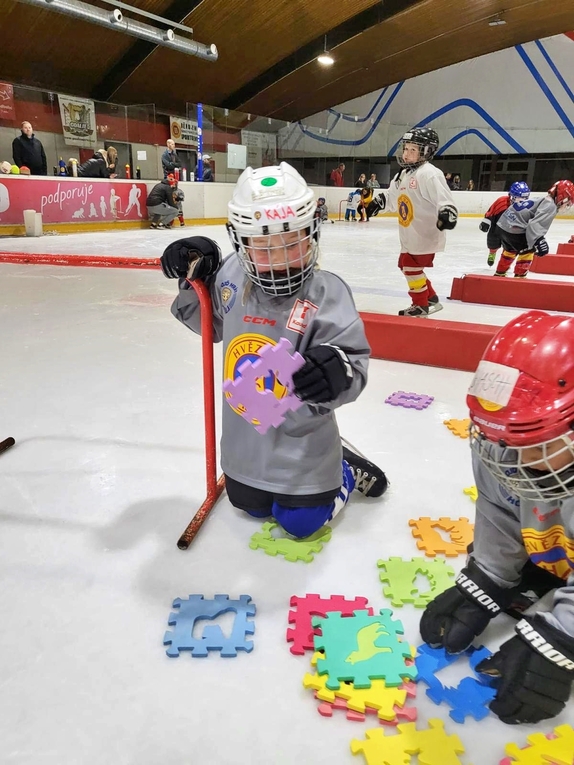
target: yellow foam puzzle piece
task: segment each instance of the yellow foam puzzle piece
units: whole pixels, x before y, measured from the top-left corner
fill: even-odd
[[[463,494],[468,495],[473,502],[476,502],[478,497],[478,493],[476,485],[471,486],[463,489]]]
[[[455,435],[463,439],[467,439],[469,435],[470,418],[463,419],[459,419],[451,418],[451,419],[443,421],[446,427]]]
[[[568,724],[555,727],[553,733],[558,737],[550,740],[543,733],[536,733],[527,737],[528,747],[520,749],[516,743],[507,744],[505,748],[506,754],[513,758],[513,765],[542,765],[548,763],[554,765],[572,765],[574,754],[574,729]]]
[[[397,726],[398,735],[388,735],[381,729],[373,729],[366,731],[366,740],[352,739],[351,744],[351,750],[353,754],[363,753],[367,765],[410,765],[410,755],[418,754],[418,765],[462,765],[457,755],[465,752],[464,747],[458,736],[446,734],[442,720],[436,719],[429,719],[429,729],[417,730],[415,723],[405,723]]]

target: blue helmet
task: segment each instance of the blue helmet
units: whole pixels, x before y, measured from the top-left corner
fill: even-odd
[[[530,195],[530,189],[528,185],[523,181],[518,181],[520,182],[515,182],[511,185],[508,193],[511,198],[516,199],[528,199]]]

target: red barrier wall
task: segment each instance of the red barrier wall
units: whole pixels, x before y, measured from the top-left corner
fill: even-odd
[[[534,308],[538,309],[570,312],[574,312],[574,283],[559,281],[545,281],[528,278],[524,279],[517,279],[510,277],[500,277],[472,275],[466,275],[460,278],[453,279],[450,298],[464,302],[494,305],[514,306],[520,308]]]
[[[361,317],[365,325],[367,338],[371,346],[371,354],[373,358],[447,368],[474,372],[488,343],[500,328],[496,326],[428,319],[422,319],[361,312]]]
[[[535,257],[532,264],[531,272],[536,273],[552,274],[557,275],[569,275],[574,276],[574,257],[567,255],[557,254],[559,255],[548,255],[542,258]]]
[[[557,253],[563,255],[574,255],[574,243],[560,243],[557,249]]]

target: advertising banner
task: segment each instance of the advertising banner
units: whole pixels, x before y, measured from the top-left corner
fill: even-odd
[[[170,136],[176,143],[197,146],[198,142],[198,126],[196,121],[190,120],[184,120],[177,117],[170,116]]]
[[[13,92],[13,87],[11,84],[0,82],[0,119],[11,120],[15,119],[14,97]]]
[[[90,148],[96,148],[97,138],[94,101],[58,94],[64,139],[66,144]]]
[[[53,223],[115,221],[147,219],[146,199],[147,191],[145,183],[117,183],[113,181],[94,181],[79,179],[36,179],[32,177],[18,177],[0,176],[0,225],[23,225],[23,211],[30,208],[43,214],[43,224]]]

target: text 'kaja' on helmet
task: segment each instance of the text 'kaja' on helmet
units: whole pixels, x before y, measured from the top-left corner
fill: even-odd
[[[228,206],[229,221],[227,227],[229,236],[245,272],[249,279],[267,294],[279,296],[294,294],[312,274],[317,261],[320,220],[316,215],[316,204],[314,195],[301,175],[288,163],[283,162],[278,166],[265,167],[257,169],[247,167],[239,178]]]
[[[508,194],[512,200],[517,199],[528,199],[530,195],[531,191],[527,183],[523,181],[518,181],[513,183],[512,183],[509,189]]]
[[[558,208],[566,208],[574,204],[574,183],[569,180],[559,180],[548,191],[549,195],[554,199],[555,203]]]
[[[439,137],[435,130],[427,127],[415,127],[406,132],[399,143],[396,156],[399,165],[404,168],[415,169],[427,161],[431,160],[439,147]],[[419,148],[419,158],[412,161],[404,157],[405,144],[416,144]]]
[[[488,346],[479,364],[467,396],[471,422],[471,448],[487,470],[514,495],[527,500],[550,502],[574,496],[574,318],[533,310],[521,315],[499,330]]]

